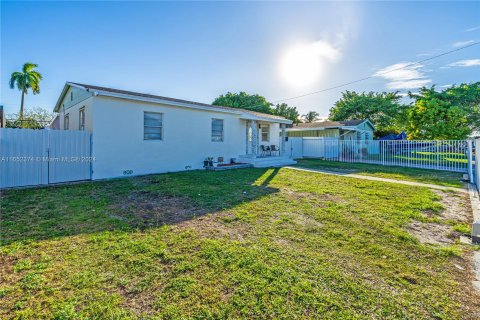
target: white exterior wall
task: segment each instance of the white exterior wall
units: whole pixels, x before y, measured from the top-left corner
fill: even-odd
[[[221,112],[199,110],[145,102],[101,96],[97,96],[93,98],[92,110],[93,130],[93,155],[96,159],[93,165],[93,179],[100,179],[125,176],[124,172],[131,170],[134,175],[180,171],[188,169],[202,169],[205,158],[210,157],[224,157],[225,162],[246,153],[246,122],[237,115]],[[163,140],[144,140],[144,111],[163,113]],[[224,142],[211,142],[211,124],[212,118],[224,119]],[[279,144],[279,124],[270,123],[270,144]]]
[[[81,108],[85,107],[85,130],[91,132],[93,131],[93,109],[92,111],[93,96],[86,99],[75,104],[67,109],[60,111],[60,130],[64,130],[64,121],[65,115],[69,114],[69,130],[79,130],[79,112]]]
[[[270,131],[269,136],[269,140],[267,141],[262,141],[262,135],[260,129],[259,129],[258,133],[258,137],[259,141],[258,145],[267,145],[265,146],[275,145],[280,147],[281,143],[281,139],[280,134],[281,134],[280,125],[279,123],[272,123],[261,121],[256,122],[259,124],[269,124],[269,129]]]

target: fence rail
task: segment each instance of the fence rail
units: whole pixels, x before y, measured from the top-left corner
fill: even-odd
[[[369,140],[338,140],[319,138],[289,138],[292,139],[302,139],[302,151],[292,150],[292,154],[297,154],[301,153],[303,158],[321,158],[334,161],[367,163],[392,166],[397,166],[458,172],[471,172],[471,166],[472,142],[467,140],[423,140],[391,141]],[[294,143],[292,142],[290,146],[299,145],[299,142]]]

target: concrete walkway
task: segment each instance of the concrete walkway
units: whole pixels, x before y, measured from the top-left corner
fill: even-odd
[[[463,193],[470,193],[466,188],[461,188],[444,186],[417,182],[400,180],[391,179],[378,177],[362,175],[358,174],[337,172],[317,169],[311,169],[296,167],[287,166],[283,168],[285,168],[294,170],[310,172],[341,176],[346,177],[367,180],[383,182],[394,183],[415,186],[424,187],[432,189],[447,190],[451,190]]]

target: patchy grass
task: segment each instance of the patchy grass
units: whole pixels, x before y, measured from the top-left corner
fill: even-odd
[[[453,230],[454,230],[461,233],[466,235],[470,235],[472,231],[470,225],[469,225],[465,223],[456,223],[455,225],[454,223]]]
[[[431,216],[442,212],[441,197],[428,189],[281,169],[246,169],[220,172],[197,171],[46,188],[5,191],[1,200],[0,295],[0,318],[43,319],[121,319],[125,318],[164,319],[284,318],[376,319],[474,319],[480,307],[480,298],[469,286],[471,249],[456,243],[447,246],[423,244],[407,231],[411,221],[435,222],[437,218]]]
[[[384,166],[372,164],[339,162],[315,159],[299,159],[297,166],[305,168],[326,170],[344,173],[353,173],[363,175],[379,177],[392,179],[409,181],[453,187],[463,187],[462,177],[461,173],[443,171],[401,167],[395,166]]]

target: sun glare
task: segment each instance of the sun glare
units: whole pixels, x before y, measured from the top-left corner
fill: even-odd
[[[282,76],[287,83],[292,86],[303,87],[311,85],[318,81],[322,73],[326,66],[326,63],[338,60],[340,53],[337,48],[325,41],[318,41],[316,42],[299,44],[288,49],[283,56],[280,62],[280,67]]]
[[[284,56],[281,63],[282,75],[288,84],[295,86],[307,86],[313,84],[318,79],[320,71],[320,60],[312,45],[298,45],[289,49]]]

